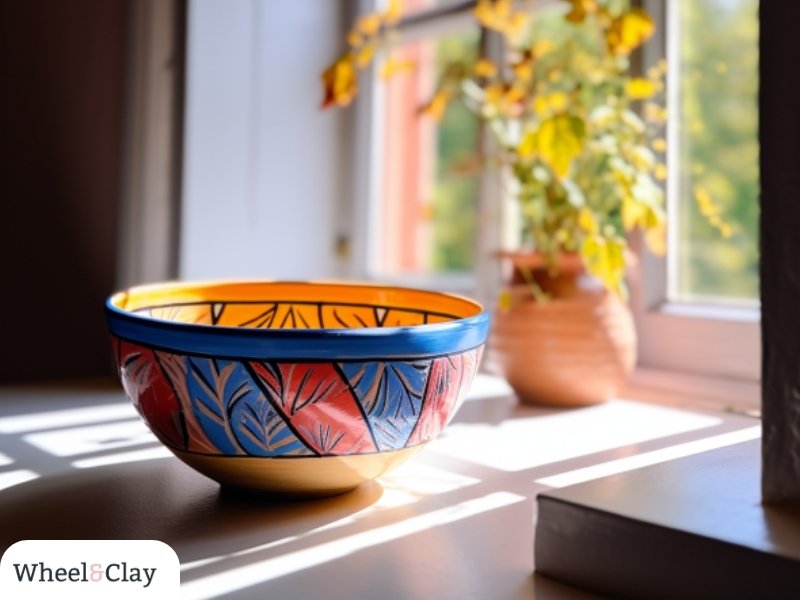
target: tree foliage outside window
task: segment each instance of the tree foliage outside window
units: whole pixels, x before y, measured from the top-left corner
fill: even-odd
[[[758,0],[680,0],[678,17],[679,37],[677,75],[680,88],[677,133],[679,140],[675,183],[678,187],[677,228],[675,255],[676,276],[671,294],[676,301],[714,298],[755,299],[758,295],[758,224],[759,150],[757,137],[758,49]]]

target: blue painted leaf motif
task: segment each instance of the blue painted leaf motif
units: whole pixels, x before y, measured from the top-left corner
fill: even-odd
[[[258,456],[293,456],[314,455],[313,451],[304,444],[289,427],[283,417],[278,413],[253,380],[251,375],[242,366],[242,370],[249,382],[249,390],[231,409],[231,418],[238,441],[248,454]]]
[[[231,418],[231,412],[235,405],[252,392],[255,387],[241,364],[234,361],[190,357],[186,357],[186,385],[194,413],[203,429],[216,446],[225,454],[244,454],[245,452],[237,438]]]
[[[390,450],[404,448],[419,417],[428,374],[430,367],[430,361],[389,361],[387,362],[341,363],[340,367],[360,402],[367,417],[380,450]]]

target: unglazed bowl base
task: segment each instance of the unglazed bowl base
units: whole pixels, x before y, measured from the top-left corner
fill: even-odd
[[[319,497],[339,494],[352,490],[367,481],[377,478],[406,460],[422,448],[424,444],[389,452],[341,456],[274,458],[243,456],[216,456],[170,449],[185,464],[223,485],[262,491],[284,496],[307,497]]]

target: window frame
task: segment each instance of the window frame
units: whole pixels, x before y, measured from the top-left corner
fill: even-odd
[[[638,381],[658,382],[665,388],[707,388],[716,381],[718,389],[729,389],[738,382],[740,393],[726,394],[727,400],[736,407],[744,409],[759,408],[758,385],[761,361],[760,310],[756,308],[670,301],[668,296],[669,278],[674,269],[669,253],[662,258],[649,252],[637,237],[632,243],[639,262],[631,279],[632,305],[639,338]],[[665,57],[669,66],[678,64],[677,58],[679,37],[678,12],[680,3],[661,0],[644,0],[642,4],[660,25],[653,39],[643,48],[641,60],[644,69]],[[675,223],[679,186],[674,183],[678,174],[675,168],[669,168],[666,190],[669,222]],[[679,93],[676,70],[670,67],[667,78],[667,105],[671,120],[677,112]],[[667,127],[668,150],[667,165],[676,165],[677,137],[676,127]],[[674,226],[668,240],[668,247],[674,247],[677,242]]]
[[[492,307],[499,293],[501,282],[500,265],[494,254],[504,245],[507,199],[503,198],[500,174],[484,168],[478,176],[478,227],[475,240],[476,250],[473,271],[467,274],[422,274],[394,275],[381,272],[377,263],[377,252],[383,160],[382,146],[385,92],[372,64],[365,71],[359,98],[351,112],[349,124],[353,126],[352,148],[351,187],[346,194],[351,200],[341,213],[347,217],[340,223],[338,236],[349,259],[349,266],[345,274],[359,279],[374,280],[412,287],[422,287],[463,293],[475,296],[488,307]],[[473,17],[474,0],[467,0],[408,14],[396,27],[403,44],[459,33],[478,26]],[[504,51],[499,35],[482,29],[482,53],[498,61]],[[484,154],[491,149],[492,139],[484,132],[484,125],[480,123],[477,149]],[[356,3],[358,15],[377,10],[382,3],[378,0],[361,0]]]

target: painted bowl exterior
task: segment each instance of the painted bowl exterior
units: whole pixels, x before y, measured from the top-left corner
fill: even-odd
[[[391,465],[437,436],[457,410],[477,369],[488,328],[488,317],[477,303],[445,294],[366,285],[241,282],[213,284],[165,284],[135,288],[110,297],[106,313],[122,384],[143,419],[162,442],[188,464],[225,483],[227,470],[239,473],[226,482],[287,492],[309,493],[341,491],[382,473],[382,464]],[[222,459],[241,459],[236,467],[218,466]],[[328,459],[309,469],[310,458]],[[253,467],[255,458],[271,461]],[[296,471],[312,471],[309,479]],[[287,464],[283,459],[295,459],[290,469]],[[344,473],[337,481],[336,468]]]

